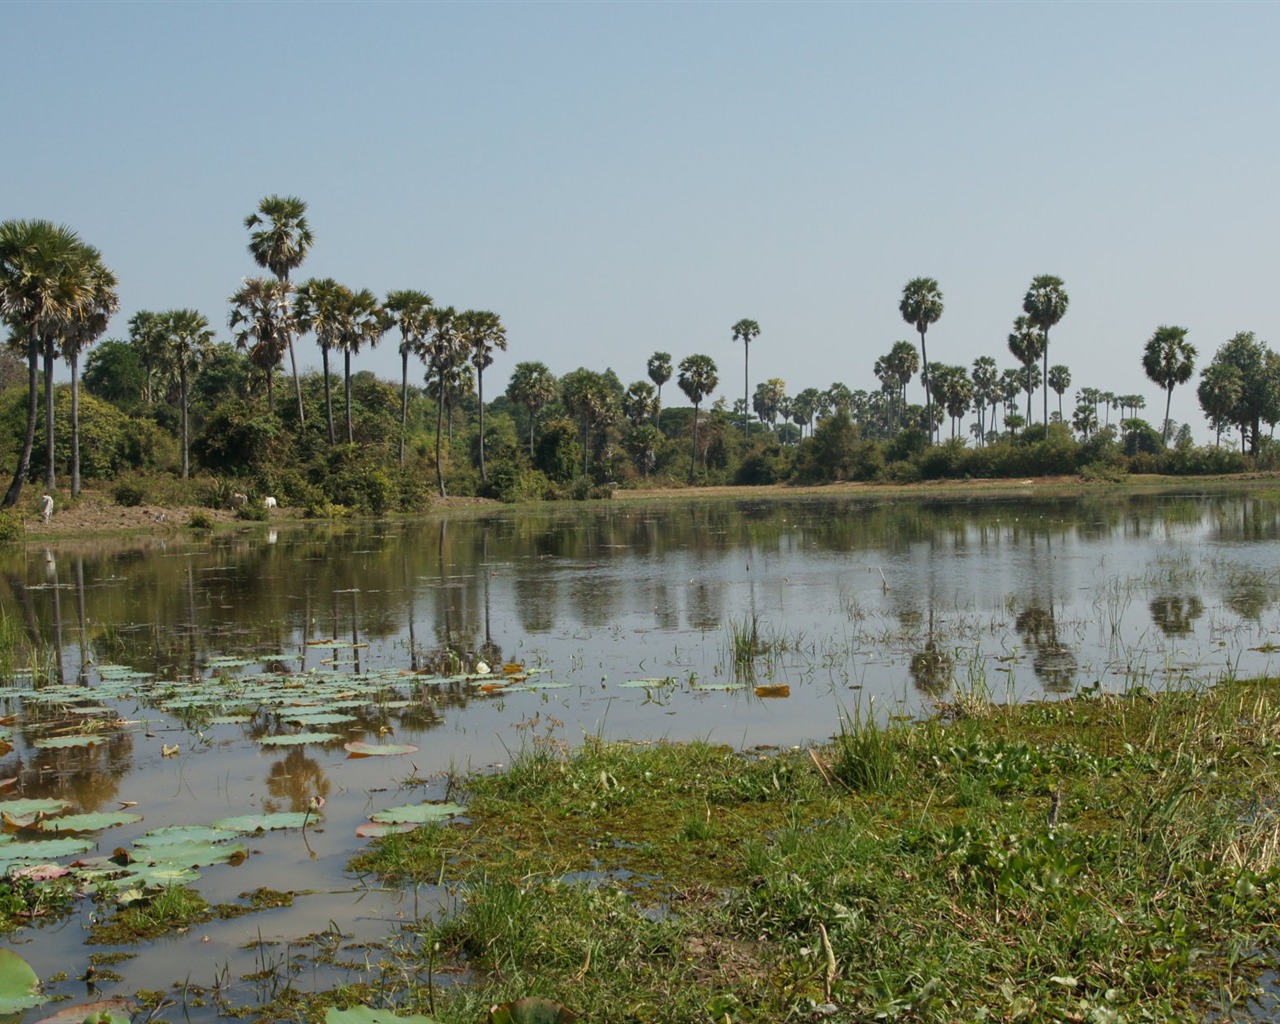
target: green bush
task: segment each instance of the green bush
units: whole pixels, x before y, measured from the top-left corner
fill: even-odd
[[[22,515],[16,510],[11,509],[0,511],[0,542],[12,542],[24,539],[25,535],[25,525]]]
[[[117,482],[111,490],[112,497],[116,504],[125,507],[138,507],[147,502],[148,497],[143,487],[135,480],[130,479]]]

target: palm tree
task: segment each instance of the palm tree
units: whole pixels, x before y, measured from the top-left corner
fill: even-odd
[[[1065,391],[1071,384],[1071,375],[1068,367],[1061,364],[1056,364],[1049,368],[1047,380],[1049,388],[1058,395],[1059,403],[1059,419],[1062,420],[1062,398]]]
[[[673,372],[670,354],[665,352],[655,352],[649,359],[647,365],[647,374],[657,388],[657,410],[655,414],[655,424],[660,430],[661,402],[661,387],[670,380]]]
[[[178,371],[180,395],[182,453],[181,473],[182,479],[189,478],[189,391],[193,372],[213,351],[214,333],[207,318],[194,309],[181,309],[171,311],[164,315],[169,337],[173,361]]]
[[[281,291],[282,315],[279,329],[289,353],[296,394],[299,424],[305,423],[301,389],[288,314],[289,273],[301,265],[314,241],[305,216],[307,204],[297,197],[272,195],[261,200],[257,211],[244,219],[245,229],[253,229],[248,248],[258,265],[270,271],[284,287]]]
[[[975,402],[978,418],[978,432],[980,443],[985,444],[987,427],[986,409],[995,405],[998,400],[999,373],[995,359],[986,355],[975,359],[972,365],[971,378],[973,382]]]
[[[716,365],[710,357],[701,354],[687,356],[679,365],[678,385],[694,406],[693,433],[693,445],[689,481],[693,482],[698,446],[698,414],[701,401],[716,388],[718,381],[718,373]]]
[[[346,309],[351,299],[351,291],[332,278],[317,279],[312,277],[297,289],[294,304],[294,317],[300,332],[313,331],[321,352],[327,426],[331,446],[336,444],[332,405],[329,354],[336,343]]]
[[[749,421],[748,411],[749,407],[749,346],[752,340],[760,335],[760,327],[756,321],[748,319],[741,319],[732,326],[732,339],[736,341],[741,340],[744,346],[744,401],[743,424],[743,436],[748,437]]]
[[[493,351],[507,349],[506,331],[497,313],[486,311],[466,310],[458,316],[460,341],[469,349],[471,362],[476,372],[477,395],[479,406],[479,457],[482,483],[487,485],[484,444],[484,424],[483,371],[494,362]]]
[[[82,242],[73,230],[42,220],[11,220],[0,223],[0,315],[13,331],[13,341],[24,348],[28,365],[28,405],[26,429],[14,477],[0,507],[10,508],[18,501],[29,469],[39,409],[39,359],[43,348],[46,352],[93,301],[92,267],[100,258],[96,250]],[[51,378],[52,360],[48,361],[47,372]]]
[[[1035,364],[1043,355],[1046,345],[1044,332],[1027,316],[1018,316],[1014,322],[1013,332],[1009,335],[1007,340],[1009,351],[1024,367],[1023,389],[1027,391],[1027,402],[1026,425],[1031,426],[1031,417],[1032,371]]]
[[[140,310],[131,317],[128,323],[130,345],[136,350],[144,372],[144,402],[149,405],[153,403],[156,390],[156,382],[167,370],[166,360],[169,354],[165,346],[166,332],[162,315],[146,310]]]
[[[656,408],[656,394],[654,386],[646,381],[635,381],[628,388],[623,397],[622,403],[624,415],[634,428],[641,426],[644,421],[651,418]]]
[[[1162,439],[1167,446],[1171,398],[1174,386],[1189,381],[1194,371],[1196,349],[1186,340],[1187,328],[1174,326],[1160,326],[1144,346],[1143,365],[1148,378],[1166,390],[1166,407]]]
[[[89,284],[86,304],[75,315],[62,339],[62,353],[69,365],[71,376],[71,493],[74,497],[80,493],[79,358],[84,349],[92,345],[105,331],[112,315],[118,309],[117,278],[102,262],[99,254],[94,249],[88,270]]]
[[[531,459],[534,453],[534,427],[538,412],[555,397],[557,388],[556,378],[544,363],[533,361],[518,363],[514,369],[506,391],[507,396],[512,402],[524,406],[529,412],[529,449]]]
[[[926,422],[930,424],[931,435],[933,419],[929,381],[929,368],[925,340],[928,327],[939,320],[943,311],[943,296],[935,279],[920,276],[905,284],[899,307],[900,313],[905,322],[913,325],[919,334],[922,363],[922,382],[925,388],[926,400]]]
[[[443,419],[446,402],[446,391],[450,378],[465,362],[468,354],[466,348],[459,339],[455,323],[457,314],[453,306],[436,309],[433,327],[425,347],[428,368],[427,380],[436,384],[437,423],[436,436],[436,467],[438,487],[441,497],[447,497],[443,473],[442,452]]]
[[[381,306],[373,292],[366,288],[356,292],[349,292],[342,310],[335,342],[344,353],[344,391],[347,438],[348,445],[354,443],[351,388],[351,357],[358,353],[366,342],[372,347],[376,345],[390,325]]]
[[[287,346],[287,330],[281,322],[281,308],[288,295],[288,286],[280,281],[263,278],[244,279],[241,288],[229,298],[232,308],[228,322],[238,348],[247,349],[250,359],[265,374],[268,400],[268,411],[274,413],[273,379],[276,368],[280,365]]]
[[[1023,311],[1044,335],[1043,362],[1044,385],[1043,398],[1044,420],[1047,430],[1048,418],[1048,336],[1050,328],[1060,322],[1068,307],[1069,299],[1061,279],[1052,275],[1041,275],[1034,278],[1024,297]]]
[[[567,411],[580,419],[582,430],[583,476],[589,473],[589,457],[591,453],[591,431],[594,426],[599,439],[604,428],[616,421],[618,409],[618,399],[605,374],[580,368],[565,375],[561,381],[561,397]],[[598,439],[596,449],[603,447]]]
[[[404,469],[408,400],[408,370],[409,356],[420,354],[432,324],[433,299],[424,292],[412,290],[398,290],[388,293],[383,307],[391,318],[393,324],[399,327],[401,334],[400,352],[402,364],[401,411],[399,455],[399,466]]]

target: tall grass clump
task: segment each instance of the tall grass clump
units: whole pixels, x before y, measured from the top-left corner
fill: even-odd
[[[834,776],[852,790],[884,793],[894,787],[901,773],[901,760],[903,749],[910,741],[903,727],[891,724],[881,725],[874,714],[864,714],[859,707],[852,715],[842,714],[831,767]]]

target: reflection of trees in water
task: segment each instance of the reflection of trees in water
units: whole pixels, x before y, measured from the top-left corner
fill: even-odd
[[[1188,636],[1192,633],[1195,621],[1202,617],[1204,609],[1203,603],[1197,595],[1159,595],[1150,601],[1149,608],[1153,622],[1165,636],[1174,637]]]
[[[1016,616],[1015,627],[1023,641],[1032,652],[1032,667],[1047,691],[1058,693],[1069,692],[1074,685],[1078,671],[1078,661],[1075,653],[1060,640],[1057,622],[1051,605],[1048,609],[1038,606],[1033,606],[1025,609]]]
[[[331,791],[331,784],[323,768],[301,748],[292,748],[280,759],[271,764],[266,779],[266,786],[270,796],[262,800],[262,808],[267,813],[276,813],[286,809],[292,812],[305,812],[310,808],[312,796],[328,799]]]
[[[1219,502],[1214,510],[1214,539],[1219,541],[1246,542],[1275,541],[1280,538],[1280,502],[1270,497],[1232,496],[1232,500]]]
[[[118,800],[120,780],[132,769],[133,734],[118,731],[103,734],[92,746],[48,749],[28,748],[25,755],[14,752],[0,760],[0,775],[19,779],[15,789],[27,797],[55,797],[69,801],[85,812],[92,812]],[[24,737],[29,744],[39,735],[47,734],[52,720],[35,718],[41,728],[31,728],[24,715]]]
[[[954,677],[954,657],[950,651],[941,648],[931,639],[923,649],[912,654],[910,661],[910,674],[913,682],[918,690],[930,696],[938,696],[944,693],[951,687]]]
[[[1234,612],[1243,618],[1256,622],[1260,620],[1262,614],[1273,602],[1277,588],[1276,575],[1253,571],[1241,571],[1231,573],[1224,583],[1226,605]]]

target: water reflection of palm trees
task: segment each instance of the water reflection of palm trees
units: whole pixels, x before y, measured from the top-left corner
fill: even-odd
[[[1153,622],[1166,637],[1181,637],[1191,635],[1195,621],[1203,616],[1204,606],[1202,600],[1196,595],[1166,595],[1157,596],[1150,601],[1149,608]]]
[[[266,780],[266,786],[270,796],[262,800],[263,810],[267,813],[275,813],[285,809],[295,813],[304,812],[311,808],[313,796],[327,800],[331,791],[331,784],[322,766],[300,748],[292,748],[280,759],[271,764]]]
[[[1033,606],[1025,609],[1016,616],[1014,627],[1033,655],[1032,663],[1033,669],[1047,691],[1055,693],[1064,693],[1072,691],[1078,671],[1078,663],[1075,653],[1060,640],[1059,627],[1052,605],[1048,608]]]

